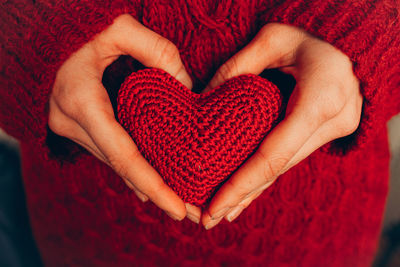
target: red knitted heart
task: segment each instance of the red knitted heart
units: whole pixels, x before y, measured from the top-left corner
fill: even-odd
[[[132,74],[124,82],[120,89],[118,99],[118,117],[120,122],[132,137],[142,154],[160,174],[168,185],[186,202],[202,207],[206,204],[216,190],[254,151],[276,122],[281,108],[281,95],[279,89],[267,80],[255,75],[244,75],[233,78],[217,88],[205,94],[195,94],[166,72],[158,69],[145,69]]]

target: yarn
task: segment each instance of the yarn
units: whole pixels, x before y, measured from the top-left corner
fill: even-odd
[[[119,91],[118,100],[118,117],[120,122],[130,134],[141,152],[157,170],[168,185],[186,202],[199,206],[204,206],[219,186],[247,159],[276,123],[281,109],[282,100],[279,89],[267,80],[255,75],[243,75],[231,79],[212,91],[204,94],[195,94],[167,73],[157,69],[145,69],[132,74],[126,79]]]

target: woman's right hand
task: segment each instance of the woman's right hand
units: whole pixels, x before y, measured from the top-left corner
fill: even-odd
[[[49,123],[49,128],[57,134],[68,138],[81,145],[99,159],[109,165],[117,173],[142,201],[150,200],[175,220],[182,220],[186,215],[190,218],[200,218],[200,210],[187,205],[188,213],[182,200],[165,184],[160,176],[141,154],[130,136],[115,119],[113,109],[107,93],[102,84],[102,78],[105,68],[122,55],[129,55],[147,66],[160,68],[168,72],[190,89],[193,85],[181,61],[178,50],[173,43],[145,27],[127,13],[116,18],[112,24],[73,54],[66,60],[58,71],[50,98]]]

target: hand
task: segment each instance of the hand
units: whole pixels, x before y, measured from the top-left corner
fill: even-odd
[[[269,134],[255,153],[221,188],[213,198],[207,210],[202,216],[202,222],[208,230],[215,226],[224,218],[230,221],[234,220],[246,207],[277,179],[277,177],[295,165],[321,146],[332,140],[351,134],[357,129],[360,120],[362,105],[362,97],[359,90],[359,83],[352,70],[352,63],[347,56],[329,44],[314,37],[299,28],[275,23],[271,23],[263,27],[254,39],[243,49],[222,65],[210,82],[205,91],[215,87],[232,77],[247,73],[260,74],[264,69],[278,68],[282,71],[293,75],[297,83],[295,88],[289,100],[284,120],[279,123]]]
[[[111,25],[76,52],[62,65],[57,74],[50,98],[49,125],[50,129],[59,135],[69,138],[85,148],[99,159],[107,164],[115,170],[143,202],[149,199],[175,219],[180,220],[186,216],[185,204],[163,181],[159,175],[143,157],[129,135],[115,119],[113,109],[107,93],[101,82],[104,70],[109,65],[121,55],[129,55],[143,63],[144,65],[164,69],[189,88],[193,87],[191,81],[181,61],[178,50],[171,42],[145,27],[128,14],[117,17]],[[195,208],[193,212],[198,212]]]

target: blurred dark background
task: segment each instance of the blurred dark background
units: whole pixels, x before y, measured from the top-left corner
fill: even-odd
[[[18,143],[13,139],[8,136],[0,129],[0,266],[15,267],[38,266],[42,266],[41,260],[32,235],[28,218],[23,187],[23,183],[21,177]],[[382,233],[378,251],[373,266],[400,267],[400,113],[388,123],[391,154],[392,152],[391,167],[390,190],[385,214]]]

